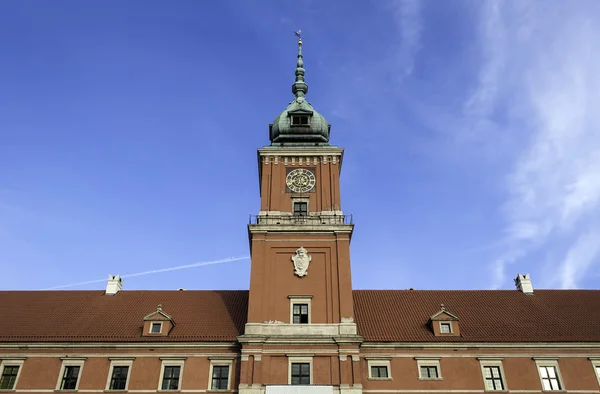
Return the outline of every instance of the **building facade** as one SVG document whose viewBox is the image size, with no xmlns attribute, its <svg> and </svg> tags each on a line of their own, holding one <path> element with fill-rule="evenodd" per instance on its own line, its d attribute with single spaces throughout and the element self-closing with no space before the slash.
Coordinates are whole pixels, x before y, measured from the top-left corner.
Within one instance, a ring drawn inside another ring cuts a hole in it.
<svg viewBox="0 0 600 394">
<path fill-rule="evenodd" d="M 330 126 L 306 99 L 302 47 L 300 40 L 292 101 L 270 126 L 270 145 L 257 150 L 261 205 L 248 227 L 252 263 L 249 291 L 123 291 L 120 276 L 110 276 L 105 291 L 0 291 L 0 391 L 31 393 L 58 392 L 237 392 L 247 394 L 471 393 L 500 392 L 531 393 L 546 391 L 600 394 L 600 290 L 535 290 L 528 275 L 517 275 L 515 291 L 478 291 L 352 290 L 350 248 L 354 224 L 343 211 L 339 184 L 344 150 L 329 143 Z"/>
</svg>

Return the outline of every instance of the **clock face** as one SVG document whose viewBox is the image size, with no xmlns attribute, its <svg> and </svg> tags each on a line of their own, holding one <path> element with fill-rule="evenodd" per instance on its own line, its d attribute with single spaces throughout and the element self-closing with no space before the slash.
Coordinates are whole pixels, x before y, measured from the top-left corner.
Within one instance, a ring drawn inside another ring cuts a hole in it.
<svg viewBox="0 0 600 394">
<path fill-rule="evenodd" d="M 293 192 L 300 193 L 309 192 L 314 188 L 316 183 L 316 179 L 314 174 L 311 170 L 300 168 L 291 170 L 287 175 L 286 180 L 286 185 L 289 190 Z"/>
</svg>

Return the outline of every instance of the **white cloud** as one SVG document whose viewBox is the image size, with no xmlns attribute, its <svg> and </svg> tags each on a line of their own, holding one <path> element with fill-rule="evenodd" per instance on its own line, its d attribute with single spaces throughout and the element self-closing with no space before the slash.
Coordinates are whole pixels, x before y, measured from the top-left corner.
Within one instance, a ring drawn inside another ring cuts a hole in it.
<svg viewBox="0 0 600 394">
<path fill-rule="evenodd" d="M 560 286 L 563 288 L 573 288 L 578 287 L 578 283 L 585 277 L 587 271 L 589 270 L 596 260 L 600 251 L 600 234 L 596 231 L 591 231 L 582 234 L 573 245 L 567 253 L 565 258 L 561 264 L 559 269 L 560 275 Z"/>
<path fill-rule="evenodd" d="M 509 246 L 507 252 L 495 262 L 495 285 L 505 283 L 506 264 L 527 259 L 527 253 L 540 246 L 550 248 L 574 242 L 562 263 L 555 262 L 563 278 L 559 281 L 563 287 L 576 287 L 579 280 L 596 262 L 598 252 L 587 229 L 600 221 L 600 112 L 597 108 L 600 98 L 600 27 L 595 23 L 592 11 L 584 5 L 599 8 L 591 2 L 565 3 L 553 2 L 551 8 L 544 2 L 522 2 L 488 2 L 482 9 L 481 42 L 486 59 L 483 63 L 477 88 L 466 103 L 465 108 L 483 119 L 491 118 L 498 107 L 504 108 L 508 120 L 504 132 L 511 133 L 522 142 L 524 149 L 516 154 L 515 161 L 507 182 L 507 198 L 504 212 L 507 220 L 506 236 Z"/>
<path fill-rule="evenodd" d="M 420 0 L 393 0 L 390 4 L 400 35 L 400 39 L 397 52 L 397 61 L 401 71 L 402 75 L 406 76 L 412 73 L 414 65 L 414 58 L 419 49 L 422 26 L 420 11 Z"/>
</svg>

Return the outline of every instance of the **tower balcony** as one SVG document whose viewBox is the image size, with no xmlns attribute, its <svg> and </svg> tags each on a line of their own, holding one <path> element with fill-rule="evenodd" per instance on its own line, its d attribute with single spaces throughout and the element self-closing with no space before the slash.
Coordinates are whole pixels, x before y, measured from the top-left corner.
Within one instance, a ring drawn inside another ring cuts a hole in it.
<svg viewBox="0 0 600 394">
<path fill-rule="evenodd" d="M 257 215 L 250 215 L 249 220 L 249 225 L 285 226 L 321 226 L 344 225 L 353 225 L 353 219 L 352 214 L 347 215 L 329 212 L 322 212 L 310 213 L 306 215 L 293 215 L 289 213 L 271 212 Z"/>
</svg>

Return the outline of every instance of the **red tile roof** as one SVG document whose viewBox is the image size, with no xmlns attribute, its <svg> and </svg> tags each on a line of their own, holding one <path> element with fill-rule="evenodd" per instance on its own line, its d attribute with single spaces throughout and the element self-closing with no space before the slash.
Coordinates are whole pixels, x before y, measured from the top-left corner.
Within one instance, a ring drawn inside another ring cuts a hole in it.
<svg viewBox="0 0 600 394">
<path fill-rule="evenodd" d="M 237 336 L 242 333 L 247 316 L 248 291 L 122 291 L 113 296 L 104 295 L 104 291 L 0 291 L 0 342 L 83 341 L 87 342 L 176 341 L 235 341 Z M 175 325 L 168 337 L 141 337 L 144 316 L 156 310 L 158 303 L 173 318 Z"/>
<path fill-rule="evenodd" d="M 472 342 L 600 342 L 600 291 L 592 290 L 535 290 L 534 295 L 528 295 L 516 290 L 501 290 L 497 291 L 483 290 L 464 291 L 448 290 L 357 290 L 353 291 L 355 315 L 359 332 L 369 341 L 427 342 L 431 341 Z M 459 318 L 461 337 L 435 337 L 429 328 L 427 323 L 430 316 L 440 309 L 442 303 Z"/>
<path fill-rule="evenodd" d="M 477 342 L 600 342 L 600 291 L 582 290 L 535 290 L 534 295 L 526 295 L 518 291 L 464 291 L 354 290 L 355 314 L 359 332 L 368 341 L 396 342 L 427 342 L 432 341 Z M 237 336 L 242 334 L 247 315 L 248 291 L 183 291 L 122 291 L 114 296 L 106 296 L 103 291 L 0 291 L 0 342 L 79 341 L 83 342 L 196 341 L 235 341 Z M 439 309 L 442 303 L 459 318 L 461 337 L 434 337 L 427 325 L 429 317 Z M 143 317 L 155 310 L 158 304 L 173 318 L 176 324 L 168 337 L 141 337 Z"/>
</svg>

